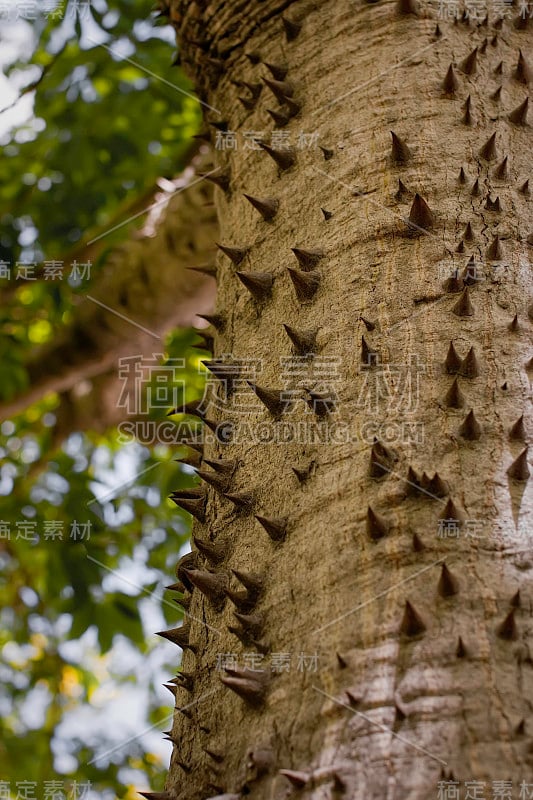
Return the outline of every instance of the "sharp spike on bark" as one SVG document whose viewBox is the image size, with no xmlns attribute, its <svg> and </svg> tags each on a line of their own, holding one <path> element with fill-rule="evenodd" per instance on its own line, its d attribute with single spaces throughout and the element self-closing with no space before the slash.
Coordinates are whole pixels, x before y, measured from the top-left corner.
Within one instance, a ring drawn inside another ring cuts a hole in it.
<svg viewBox="0 0 533 800">
<path fill-rule="evenodd" d="M 498 627 L 497 631 L 497 635 L 501 638 L 508 641 L 515 641 L 518 637 L 518 631 L 515 618 L 515 609 L 512 609 L 507 615 L 503 621 Z"/>
<path fill-rule="evenodd" d="M 279 102 L 283 103 L 287 97 L 292 97 L 294 93 L 294 86 L 289 81 L 279 80 L 272 80 L 265 78 L 263 78 L 264 83 L 271 91 Z"/>
<path fill-rule="evenodd" d="M 469 260 L 463 272 L 462 279 L 465 286 L 472 286 L 481 280 L 481 276 L 478 272 L 478 265 L 476 264 L 474 256 L 472 255 Z"/>
<path fill-rule="evenodd" d="M 255 107 L 257 103 L 257 100 L 241 96 L 238 96 L 238 100 L 247 111 L 252 111 Z"/>
<path fill-rule="evenodd" d="M 467 241 L 471 241 L 475 238 L 474 237 L 472 226 L 470 222 L 468 222 L 466 226 L 465 231 L 463 235 L 463 238 Z"/>
<path fill-rule="evenodd" d="M 367 514 L 367 519 L 366 524 L 368 536 L 373 540 L 376 541 L 386 536 L 390 530 L 390 525 L 386 519 L 381 515 L 377 513 L 368 505 Z"/>
<path fill-rule="evenodd" d="M 310 407 L 317 416 L 322 418 L 332 413 L 336 410 L 337 398 L 334 392 L 328 392 L 320 393 L 315 391 L 307 390 L 308 395 L 307 402 Z"/>
<path fill-rule="evenodd" d="M 177 692 L 177 688 L 176 686 L 172 684 L 168 684 L 164 683 L 163 686 L 165 688 L 172 694 L 174 698 L 176 698 Z"/>
<path fill-rule="evenodd" d="M 439 473 L 435 473 L 435 474 L 428 484 L 428 492 L 435 497 L 439 498 L 443 498 L 449 494 L 450 488 L 447 482 L 442 479 Z"/>
<path fill-rule="evenodd" d="M 222 382 L 226 382 L 231 383 L 237 379 L 240 373 L 238 365 L 222 360 L 211 359 L 213 360 L 202 360 L 201 362 L 216 378 Z"/>
<path fill-rule="evenodd" d="M 252 636 L 256 637 L 261 635 L 264 627 L 264 620 L 262 615 L 258 614 L 243 614 L 238 612 L 234 612 L 234 615 L 244 630 Z"/>
<path fill-rule="evenodd" d="M 195 674 L 187 672 L 181 671 L 169 683 L 173 683 L 190 692 L 192 692 L 194 688 L 194 684 L 195 680 L 194 675 Z"/>
<path fill-rule="evenodd" d="M 494 132 L 479 151 L 479 156 L 486 160 L 491 160 L 495 159 L 497 155 L 496 148 L 496 132 Z"/>
<path fill-rule="evenodd" d="M 216 434 L 217 441 L 227 443 L 232 440 L 234 432 L 235 426 L 233 422 L 227 420 L 225 421 L 219 421 L 210 419 L 204 416 L 202 421 L 212 432 Z"/>
<path fill-rule="evenodd" d="M 509 330 L 514 333 L 518 331 L 520 328 L 519 322 L 517 313 L 516 313 L 508 327 Z"/>
<path fill-rule="evenodd" d="M 187 270 L 206 275 L 215 279 L 216 279 L 217 275 L 217 270 L 216 266 L 209 264 L 202 264 L 200 265 L 191 266 L 186 268 Z"/>
<path fill-rule="evenodd" d="M 166 413 L 166 416 L 171 416 L 177 414 L 185 414 L 202 418 L 205 412 L 202 408 L 203 404 L 202 398 L 194 400 L 177 407 Z M 185 464 L 186 460 L 182 459 L 182 460 Z"/>
<path fill-rule="evenodd" d="M 262 302 L 270 297 L 274 280 L 273 274 L 265 272 L 252 272 L 246 273 L 237 271 L 236 276 L 246 288 L 257 302 Z"/>
<path fill-rule="evenodd" d="M 524 101 L 511 112 L 508 117 L 510 121 L 517 125 L 527 125 L 527 116 L 529 101 L 529 97 L 526 97 Z"/>
<path fill-rule="evenodd" d="M 348 701 L 351 706 L 355 707 L 359 706 L 363 697 L 363 693 L 357 693 L 352 690 L 346 690 L 346 694 L 348 698 Z"/>
<path fill-rule="evenodd" d="M 498 43 L 498 35 L 496 34 L 491 38 L 490 42 L 491 46 L 495 47 Z"/>
<path fill-rule="evenodd" d="M 165 585 L 165 589 L 170 590 L 168 591 L 184 592 L 186 591 L 186 588 L 184 584 L 180 581 L 177 582 L 166 586 Z"/>
<path fill-rule="evenodd" d="M 462 120 L 463 124 L 470 125 L 472 124 L 471 103 L 471 99 L 469 94 L 466 100 L 464 106 L 464 114 Z"/>
<path fill-rule="evenodd" d="M 453 343 L 454 342 L 450 342 L 449 348 L 445 362 L 445 367 L 447 372 L 451 374 L 456 374 L 459 370 L 461 366 L 462 361 L 457 352 Z"/>
<path fill-rule="evenodd" d="M 281 170 L 287 170 L 296 163 L 296 157 L 294 149 L 290 147 L 279 149 L 272 148 L 264 142 L 258 141 L 258 145 L 272 158 Z"/>
<path fill-rule="evenodd" d="M 210 314 L 212 315 L 197 314 L 197 316 L 206 321 L 210 324 L 218 331 L 222 331 L 225 326 L 225 319 L 224 315 L 220 314 Z"/>
<path fill-rule="evenodd" d="M 249 90 L 253 98 L 257 100 L 260 96 L 262 92 L 263 88 L 262 83 L 258 82 L 253 83 L 245 81 L 243 81 L 242 84 L 244 86 Z"/>
<path fill-rule="evenodd" d="M 284 16 L 281 17 L 281 18 L 287 42 L 291 42 L 297 38 L 301 30 L 302 25 Z"/>
<path fill-rule="evenodd" d="M 467 355 L 461 364 L 460 373 L 463 377 L 472 378 L 478 377 L 480 373 L 479 366 L 473 345 L 469 350 Z"/>
<path fill-rule="evenodd" d="M 224 475 L 231 476 L 233 475 L 237 467 L 237 462 L 233 460 L 209 459 L 204 459 L 204 463 L 211 467 L 214 471 Z"/>
<path fill-rule="evenodd" d="M 246 58 L 250 61 L 251 64 L 255 65 L 259 63 L 261 59 L 259 53 L 253 51 L 245 54 Z"/>
<path fill-rule="evenodd" d="M 285 398 L 283 390 L 268 389 L 257 385 L 247 380 L 248 385 L 273 416 L 278 417 L 288 410 L 289 404 Z"/>
<path fill-rule="evenodd" d="M 228 586 L 228 573 L 215 573 L 199 569 L 187 569 L 185 571 L 188 578 L 195 587 L 212 602 L 216 604 L 222 604 L 225 599 L 225 593 Z"/>
<path fill-rule="evenodd" d="M 503 73 L 503 61 L 500 60 L 496 67 L 495 67 L 493 71 L 495 75 L 502 75 Z"/>
<path fill-rule="evenodd" d="M 440 520 L 445 521 L 452 521 L 460 525 L 465 521 L 465 516 L 462 510 L 456 504 L 450 496 L 447 501 L 444 509 L 440 517 Z"/>
<path fill-rule="evenodd" d="M 452 309 L 453 313 L 460 317 L 469 316 L 473 316 L 474 312 L 474 309 L 470 300 L 468 287 L 465 287 L 459 299 Z"/>
<path fill-rule="evenodd" d="M 311 775 L 307 773 L 300 771 L 291 770 L 287 769 L 281 769 L 278 774 L 286 777 L 293 786 L 298 789 L 304 788 L 311 780 Z"/>
<path fill-rule="evenodd" d="M 215 564 L 222 562 L 225 558 L 227 554 L 227 547 L 221 543 L 213 543 L 207 540 L 204 540 L 197 536 L 193 535 L 193 540 L 198 550 L 210 561 Z"/>
<path fill-rule="evenodd" d="M 203 750 L 214 762 L 219 763 L 223 763 L 224 759 L 224 755 L 219 752 L 206 747 L 204 747 Z"/>
<path fill-rule="evenodd" d="M 333 149 L 324 147 L 319 145 L 319 149 L 322 151 L 324 158 L 325 161 L 327 161 L 334 157 L 335 152 Z"/>
<path fill-rule="evenodd" d="M 366 327 L 367 331 L 371 332 L 375 330 L 376 326 L 376 324 L 370 320 L 362 316 L 361 315 L 359 319 L 360 319 Z"/>
<path fill-rule="evenodd" d="M 315 270 L 305 272 L 301 270 L 290 268 L 287 269 L 295 290 L 297 298 L 301 304 L 311 300 L 317 292 L 320 285 L 320 273 Z"/>
<path fill-rule="evenodd" d="M 474 196 L 479 196 L 481 192 L 480 188 L 479 179 L 476 179 L 472 187 L 471 191 L 471 195 Z"/>
<path fill-rule="evenodd" d="M 529 183 L 529 179 L 527 179 L 519 188 L 520 192 L 525 195 L 529 195 L 530 194 Z"/>
<path fill-rule="evenodd" d="M 421 481 L 419 476 L 412 466 L 410 465 L 408 469 L 406 484 L 405 489 L 407 495 L 412 496 L 414 495 L 417 496 L 420 494 L 419 489 L 421 486 Z"/>
<path fill-rule="evenodd" d="M 284 127 L 290 122 L 291 116 L 285 111 L 281 110 L 267 109 L 267 112 L 271 117 L 277 127 Z"/>
<path fill-rule="evenodd" d="M 382 477 L 390 473 L 397 458 L 394 453 L 376 439 L 372 446 L 370 460 L 370 477 Z"/>
<path fill-rule="evenodd" d="M 227 477 L 215 472 L 209 472 L 205 470 L 197 470 L 196 473 L 199 477 L 218 491 L 218 492 L 222 493 L 227 490 L 229 482 Z"/>
<path fill-rule="evenodd" d="M 306 468 L 302 469 L 295 467 L 291 467 L 292 470 L 300 483 L 304 483 L 310 476 L 313 470 L 316 463 L 313 460 Z"/>
<path fill-rule="evenodd" d="M 464 74 L 471 75 L 476 72 L 478 47 L 475 47 L 471 52 L 464 60 L 459 63 L 459 68 Z"/>
<path fill-rule="evenodd" d="M 404 613 L 400 628 L 400 633 L 405 636 L 410 637 L 414 637 L 420 635 L 426 631 L 426 626 L 422 619 L 408 600 L 405 601 Z"/>
<path fill-rule="evenodd" d="M 443 563 L 437 589 L 441 597 L 450 597 L 456 595 L 459 591 L 459 583 L 455 576 L 450 571 L 446 564 Z"/>
<path fill-rule="evenodd" d="M 195 653 L 197 652 L 197 647 L 189 642 L 190 629 L 190 625 L 187 624 L 180 627 L 163 631 L 156 632 L 156 635 L 160 636 L 177 645 L 183 649 L 188 649 Z"/>
<path fill-rule="evenodd" d="M 206 503 L 206 499 L 200 499 L 196 500 L 183 498 L 179 499 L 171 496 L 172 501 L 179 507 L 186 512 L 190 514 L 201 523 L 205 522 Z"/>
<path fill-rule="evenodd" d="M 282 541 L 286 538 L 287 528 L 287 523 L 288 521 L 286 517 L 267 517 L 256 515 L 256 519 L 266 531 L 272 541 L 279 542 L 277 541 Z"/>
<path fill-rule="evenodd" d="M 412 542 L 414 551 L 417 552 L 421 552 L 425 550 L 425 546 L 417 533 L 414 533 L 413 536 Z"/>
<path fill-rule="evenodd" d="M 493 202 L 489 195 L 486 201 L 485 208 L 492 211 L 499 212 L 502 210 L 500 200 L 498 196 Z"/>
<path fill-rule="evenodd" d="M 396 193 L 395 194 L 395 199 L 399 201 L 400 200 L 406 195 L 409 194 L 409 191 L 402 181 L 399 178 L 398 183 L 398 189 Z"/>
<path fill-rule="evenodd" d="M 392 158 L 394 162 L 404 164 L 411 158 L 411 151 L 404 141 L 391 130 L 392 142 Z"/>
<path fill-rule="evenodd" d="M 416 192 L 411 208 L 408 223 L 409 225 L 419 232 L 425 232 L 432 229 L 434 225 L 434 217 L 425 200 Z"/>
<path fill-rule="evenodd" d="M 139 791 L 138 793 L 147 800 L 172 800 L 172 796 L 170 792 L 165 791 L 161 792 L 143 792 Z"/>
<path fill-rule="evenodd" d="M 462 637 L 459 636 L 456 651 L 456 657 L 459 658 L 463 658 L 467 656 L 467 651 L 463 641 Z"/>
<path fill-rule="evenodd" d="M 224 132 L 227 132 L 229 129 L 229 124 L 227 120 L 224 120 L 220 121 L 212 121 L 208 124 L 217 130 Z"/>
<path fill-rule="evenodd" d="M 239 266 L 250 251 L 250 247 L 240 248 L 232 247 L 225 245 L 221 244 L 217 242 L 216 245 L 231 261 L 235 266 Z"/>
<path fill-rule="evenodd" d="M 524 422 L 524 415 L 522 414 L 518 419 L 512 426 L 509 433 L 509 437 L 511 440 L 524 441 L 526 438 L 526 434 Z"/>
<path fill-rule="evenodd" d="M 470 409 L 463 423 L 459 429 L 459 432 L 464 439 L 468 439 L 470 441 L 474 441 L 481 436 L 481 426 L 475 416 L 473 409 Z"/>
<path fill-rule="evenodd" d="M 336 655 L 337 661 L 339 668 L 344 669 L 348 666 L 348 662 L 346 660 L 341 654 L 337 652 Z"/>
<path fill-rule="evenodd" d="M 501 95 L 502 87 L 500 84 L 494 92 L 490 94 L 490 98 L 494 101 L 499 102 L 501 99 Z"/>
<path fill-rule="evenodd" d="M 232 493 L 225 493 L 224 497 L 240 510 L 244 512 L 251 512 L 254 505 L 254 498 L 253 494 L 246 492 L 236 492 Z"/>
<path fill-rule="evenodd" d="M 320 249 L 313 249 L 291 248 L 302 270 L 309 271 L 315 267 L 324 256 L 324 251 Z"/>
<path fill-rule="evenodd" d="M 503 256 L 503 252 L 500 243 L 499 237 L 500 236 L 496 235 L 489 246 L 486 251 L 486 255 L 487 259 L 492 260 L 501 260 Z"/>
<path fill-rule="evenodd" d="M 459 253 L 463 253 L 465 250 L 465 246 L 463 241 L 461 240 L 456 248 L 455 252 Z"/>
<path fill-rule="evenodd" d="M 445 77 L 442 84 L 442 89 L 445 94 L 452 96 L 455 94 L 459 86 L 459 83 L 455 74 L 452 63 L 450 64 Z"/>
<path fill-rule="evenodd" d="M 525 721 L 523 718 L 518 724 L 515 729 L 515 735 L 518 736 L 523 736 L 525 733 Z"/>
<path fill-rule="evenodd" d="M 533 73 L 522 52 L 522 50 L 519 50 L 519 56 L 517 64 L 513 73 L 513 78 L 518 81 L 527 85 L 532 82 Z"/>
<path fill-rule="evenodd" d="M 246 589 L 250 595 L 256 598 L 263 592 L 264 582 L 261 576 L 257 574 L 245 572 L 240 570 L 232 569 L 233 573 L 237 579 Z"/>
<path fill-rule="evenodd" d="M 261 198 L 246 194 L 243 195 L 261 215 L 265 221 L 271 221 L 275 216 L 279 208 L 279 199 L 271 197 Z"/>
<path fill-rule="evenodd" d="M 235 692 L 250 705 L 255 706 L 261 705 L 264 702 L 268 686 L 268 673 L 264 670 L 238 669 L 240 670 L 231 670 L 227 676 L 221 676 L 222 683 Z"/>
<path fill-rule="evenodd" d="M 369 347 L 366 341 L 364 335 L 361 338 L 361 362 L 362 366 L 367 368 L 375 366 L 379 363 L 379 353 Z"/>
<path fill-rule="evenodd" d="M 434 35 L 436 38 L 440 38 L 442 35 L 442 33 L 439 24 L 437 23 L 434 31 Z"/>
<path fill-rule="evenodd" d="M 516 608 L 522 607 L 521 606 L 521 601 L 520 592 L 518 589 L 517 591 L 513 596 L 510 601 L 511 607 Z"/>
<path fill-rule="evenodd" d="M 187 611 L 189 610 L 191 602 L 191 597 L 189 596 L 187 597 L 177 598 L 173 598 L 173 600 L 176 604 L 177 605 Z"/>
<path fill-rule="evenodd" d="M 464 398 L 460 390 L 457 378 L 455 378 L 451 386 L 445 396 L 444 401 L 446 406 L 450 408 L 459 408 L 463 407 L 465 403 Z"/>
<path fill-rule="evenodd" d="M 528 480 L 530 473 L 527 460 L 528 452 L 527 446 L 518 456 L 507 470 L 507 474 L 513 479 L 517 481 L 524 482 Z"/>
<path fill-rule="evenodd" d="M 196 139 L 197 139 L 201 142 L 207 142 L 207 144 L 211 144 L 211 131 L 202 131 L 199 133 L 195 133 L 193 137 L 191 138 Z"/>
<path fill-rule="evenodd" d="M 230 187 L 230 174 L 229 170 L 218 169 L 219 170 L 206 174 L 202 174 L 201 177 L 219 187 L 223 192 L 228 192 Z"/>
<path fill-rule="evenodd" d="M 488 45 L 488 39 L 485 37 L 482 42 L 479 46 L 478 50 L 480 54 L 484 54 Z M 480 23 L 483 24 L 487 24 L 488 22 L 488 17 L 486 17 L 487 23 Z"/>
<path fill-rule="evenodd" d="M 461 167 L 459 175 L 458 182 L 461 184 L 465 184 L 467 180 L 466 172 L 465 171 L 463 167 Z"/>
<path fill-rule="evenodd" d="M 508 178 L 508 156 L 505 156 L 498 166 L 494 169 L 494 177 L 502 180 Z"/>
<path fill-rule="evenodd" d="M 270 62 L 263 62 L 264 66 L 266 66 L 273 78 L 277 81 L 283 81 L 288 73 L 288 66 L 283 64 L 274 64 Z"/>
<path fill-rule="evenodd" d="M 298 354 L 303 355 L 315 352 L 316 348 L 317 329 L 307 330 L 297 330 L 289 325 L 283 324 L 285 330 L 294 347 Z"/>
<path fill-rule="evenodd" d="M 324 220 L 327 221 L 333 216 L 333 213 L 323 208 L 321 208 L 321 211 L 324 217 Z"/>
</svg>

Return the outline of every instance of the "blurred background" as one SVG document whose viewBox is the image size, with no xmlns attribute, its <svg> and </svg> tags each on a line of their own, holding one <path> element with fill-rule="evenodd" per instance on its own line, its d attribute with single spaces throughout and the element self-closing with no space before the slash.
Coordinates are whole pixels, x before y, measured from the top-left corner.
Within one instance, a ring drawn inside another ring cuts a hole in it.
<svg viewBox="0 0 533 800">
<path fill-rule="evenodd" d="M 176 462 L 186 450 L 148 434 L 143 442 L 118 427 L 132 410 L 117 389 L 124 369 L 151 353 L 151 368 L 134 384 L 144 398 L 149 391 L 159 400 L 134 409 L 136 418 L 175 425 L 180 416 L 166 417 L 176 400 L 200 398 L 204 389 L 203 353 L 184 313 L 179 328 L 166 318 L 154 334 L 140 319 L 129 285 L 152 267 L 134 254 L 146 236 L 147 207 L 166 205 L 178 185 L 175 181 L 194 156 L 200 117 L 199 105 L 175 61 L 174 32 L 167 18 L 143 0 L 0 2 L 0 142 L 3 150 L 0 210 L 0 567 L 0 677 L 0 797 L 20 800 L 105 797 L 135 798 L 139 789 L 161 789 L 171 749 L 160 733 L 171 727 L 173 697 L 161 684 L 176 673 L 180 650 L 153 633 L 180 623 L 180 611 L 163 587 L 174 581 L 174 567 L 180 553 L 188 550 L 189 518 L 167 499 L 170 491 L 195 484 L 191 469 Z M 102 368 L 102 330 L 121 345 Z M 101 299 L 109 281 L 124 301 L 120 313 Z M 158 339 L 147 348 L 134 339 L 139 328 Z M 119 318 L 122 333 L 111 324 Z"/>
</svg>

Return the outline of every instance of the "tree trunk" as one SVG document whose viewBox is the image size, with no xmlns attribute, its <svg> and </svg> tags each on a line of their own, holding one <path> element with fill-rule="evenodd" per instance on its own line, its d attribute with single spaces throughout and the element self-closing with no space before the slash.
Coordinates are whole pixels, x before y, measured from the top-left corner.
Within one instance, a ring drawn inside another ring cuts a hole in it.
<svg viewBox="0 0 533 800">
<path fill-rule="evenodd" d="M 211 471 L 204 522 L 195 522 L 194 534 L 218 548 L 208 557 L 196 552 L 178 576 L 192 592 L 184 636 L 183 678 L 172 735 L 176 742 L 167 784 L 168 798 L 203 800 L 212 796 L 373 800 L 448 797 L 496 797 L 510 780 L 514 798 L 524 780 L 533 794 L 533 662 L 530 654 L 533 563 L 530 540 L 533 506 L 526 444 L 531 439 L 532 297 L 529 173 L 532 141 L 526 100 L 530 83 L 531 22 L 505 5 L 503 22 L 491 11 L 488 19 L 452 18 L 413 1 L 369 3 L 353 0 L 301 2 L 214 0 L 210 3 L 175 0 L 170 9 L 184 65 L 196 83 L 209 122 L 236 135 L 237 149 L 221 149 L 232 137 L 210 126 L 220 173 L 230 184 L 216 190 L 221 244 L 232 249 L 219 256 L 215 359 L 228 354 L 240 370 L 224 399 L 221 385 L 207 416 L 235 423 L 233 441 L 205 445 L 204 457 L 238 465 L 228 472 Z M 263 148 L 245 147 L 249 131 L 261 132 Z M 236 654 L 237 668 L 223 671 L 224 654 Z M 211 365 L 215 378 L 228 378 L 229 368 Z M 244 194 L 266 201 L 257 211 Z"/>
</svg>

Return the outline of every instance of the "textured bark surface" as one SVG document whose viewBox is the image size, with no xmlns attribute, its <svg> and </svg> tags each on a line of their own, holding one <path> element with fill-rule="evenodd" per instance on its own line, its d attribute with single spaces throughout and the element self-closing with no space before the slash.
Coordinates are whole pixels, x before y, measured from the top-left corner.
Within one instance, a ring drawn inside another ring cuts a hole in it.
<svg viewBox="0 0 533 800">
<path fill-rule="evenodd" d="M 179 569 L 191 618 L 178 640 L 186 645 L 177 704 L 172 736 L 176 743 L 167 784 L 168 798 L 199 800 L 226 793 L 235 798 L 436 798 L 438 780 L 497 781 L 533 782 L 532 547 L 533 500 L 526 447 L 531 437 L 532 297 L 530 195 L 526 183 L 531 165 L 531 124 L 518 109 L 530 93 L 532 25 L 515 24 L 517 9 L 501 23 L 493 12 L 481 23 L 438 19 L 437 7 L 386 2 L 177 2 L 170 3 L 182 60 L 209 106 L 205 118 L 238 133 L 264 130 L 267 144 L 274 126 L 267 110 L 295 112 L 265 85 L 257 101 L 239 81 L 255 84 L 274 77 L 263 62 L 289 68 L 276 92 L 301 106 L 280 131 L 319 133 L 319 147 L 295 149 L 293 166 L 280 170 L 267 151 L 243 149 L 215 154 L 230 188 L 215 190 L 222 245 L 248 250 L 237 267 L 223 252 L 219 256 L 217 309 L 226 322 L 215 338 L 214 356 L 262 360 L 262 373 L 251 380 L 268 389 L 322 390 L 310 357 L 307 379 L 282 377 L 279 360 L 294 351 L 283 325 L 302 331 L 317 330 L 314 366 L 333 358 L 337 407 L 331 414 L 320 400 L 315 415 L 303 398 L 277 420 L 263 403 L 239 413 L 240 390 L 209 417 L 236 423 L 235 442 L 205 448 L 204 458 L 235 460 L 238 466 L 221 488 L 253 496 L 241 509 L 208 483 L 205 522 L 195 522 L 194 535 L 221 547 L 208 558 L 196 551 L 187 564 L 217 573 L 217 580 Z M 248 635 L 234 636 L 236 604 L 222 590 L 245 591 L 231 569 L 262 576 L 262 590 L 243 610 L 261 618 L 244 623 Z M 218 671 L 218 654 L 263 652 L 263 671 L 253 675 Z M 240 435 L 245 423 L 253 433 L 264 422 L 279 430 L 286 423 L 302 425 L 290 442 L 262 445 Z M 258 303 L 235 271 L 273 275 L 272 290 Z M 277 214 L 266 222 L 243 194 L 279 200 Z M 300 303 L 288 267 L 307 285 L 313 275 L 320 284 L 311 298 Z M 351 431 L 346 441 L 312 442 L 311 430 L 326 436 L 336 423 Z M 291 670 L 277 674 L 271 670 L 271 653 L 291 653 Z M 254 516 L 288 519 L 284 539 L 274 525 L 269 534 Z M 393 401 L 383 389 L 410 374 L 413 383 Z M 318 653 L 317 672 L 297 670 L 297 655 Z M 302 480 L 294 473 L 313 464 Z M 262 396 L 274 411 L 275 396 Z"/>
</svg>

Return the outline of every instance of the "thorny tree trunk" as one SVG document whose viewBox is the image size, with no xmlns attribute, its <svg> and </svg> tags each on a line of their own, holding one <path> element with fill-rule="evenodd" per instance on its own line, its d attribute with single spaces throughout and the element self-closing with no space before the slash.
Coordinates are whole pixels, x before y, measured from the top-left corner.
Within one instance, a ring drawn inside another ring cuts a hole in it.
<svg viewBox="0 0 533 800">
<path fill-rule="evenodd" d="M 209 416 L 243 425 L 305 423 L 290 442 L 258 445 L 237 436 L 233 443 L 206 446 L 205 458 L 237 462 L 235 472 L 212 471 L 220 486 L 206 485 L 205 522 L 195 522 L 195 535 L 216 545 L 216 552 L 189 560 L 201 571 L 180 571 L 190 616 L 176 641 L 185 645 L 177 705 L 172 737 L 176 743 L 167 784 L 168 798 L 199 800 L 226 793 L 233 798 L 434 798 L 440 781 L 472 781 L 483 781 L 487 797 L 498 781 L 533 783 L 532 551 L 530 538 L 533 507 L 526 446 L 533 433 L 530 399 L 532 304 L 530 193 L 531 121 L 527 119 L 532 27 L 511 8 L 503 23 L 491 9 L 487 20 L 439 20 L 436 7 L 363 1 L 175 0 L 169 12 L 178 34 L 182 63 L 195 80 L 210 122 L 237 133 L 238 149 L 215 152 L 228 186 L 216 190 L 221 243 L 232 248 L 219 256 L 215 359 L 230 353 L 236 361 L 263 360 L 258 385 L 269 390 L 294 389 L 311 401 L 304 389 L 337 393 L 336 410 L 319 398 L 313 413 L 303 400 L 281 414 L 275 394 L 261 394 L 259 408 L 239 414 L 245 393 L 240 386 L 222 411 L 211 409 Z M 244 131 L 261 131 L 268 146 L 272 130 L 289 132 L 294 149 L 271 152 L 243 147 Z M 308 378 L 280 373 L 280 358 L 310 351 Z M 311 428 L 323 432 L 344 422 L 351 437 L 325 444 L 311 441 Z M 243 673 L 244 653 L 263 652 L 263 672 Z M 237 670 L 217 671 L 217 655 L 239 653 Z M 298 134 L 316 132 L 324 149 L 298 147 Z M 318 654 L 318 671 L 298 669 L 298 654 Z M 273 653 L 291 655 L 289 671 L 272 670 Z M 243 195 L 269 199 L 260 214 Z M 329 360 L 338 370 L 319 379 Z M 248 577 L 232 570 L 261 576 L 260 586 Z M 251 273 L 247 287 L 235 272 Z M 275 128 L 268 108 L 280 115 Z"/>
</svg>

